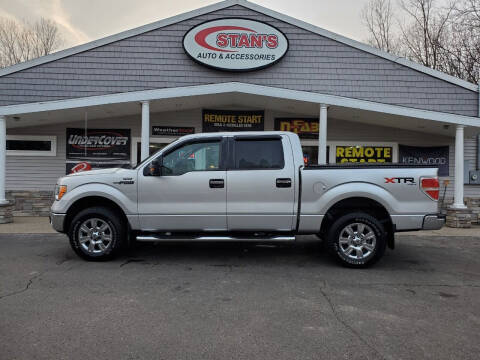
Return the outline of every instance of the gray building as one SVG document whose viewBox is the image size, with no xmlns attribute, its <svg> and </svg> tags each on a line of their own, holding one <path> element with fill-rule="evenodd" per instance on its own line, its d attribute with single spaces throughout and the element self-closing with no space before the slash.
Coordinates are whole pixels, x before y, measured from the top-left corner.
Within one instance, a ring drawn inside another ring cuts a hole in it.
<svg viewBox="0 0 480 360">
<path fill-rule="evenodd" d="M 426 163 L 440 166 L 441 198 L 444 207 L 451 204 L 461 214 L 467 209 L 479 213 L 480 190 L 475 175 L 480 166 L 478 157 L 480 128 L 478 86 L 397 57 L 344 37 L 243 0 L 228 0 L 219 3 L 0 70 L 0 146 L 7 151 L 0 152 L 0 200 L 15 200 L 13 213 L 17 215 L 37 215 L 46 213 L 57 178 L 67 173 L 98 167 L 132 165 L 185 133 L 235 129 L 290 130 L 300 133 L 306 162 L 387 162 Z"/>
</svg>

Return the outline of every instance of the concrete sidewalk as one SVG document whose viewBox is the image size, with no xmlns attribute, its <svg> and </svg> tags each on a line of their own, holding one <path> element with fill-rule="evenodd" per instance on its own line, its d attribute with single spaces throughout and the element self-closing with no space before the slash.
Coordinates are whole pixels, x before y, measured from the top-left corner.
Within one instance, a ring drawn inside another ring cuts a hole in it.
<svg viewBox="0 0 480 360">
<path fill-rule="evenodd" d="M 15 217 L 14 223 L 0 225 L 0 234 L 41 234 L 56 233 L 52 228 L 47 217 Z M 480 226 L 476 226 L 469 229 L 463 229 L 443 227 L 442 229 L 430 231 L 419 231 L 399 233 L 396 234 L 397 237 L 408 236 L 431 236 L 448 237 L 452 236 L 457 237 L 476 237 L 480 238 Z"/>
<path fill-rule="evenodd" d="M 0 224 L 0 234 L 40 234 L 57 233 L 50 225 L 48 217 L 15 217 L 13 223 L 5 224 Z"/>
</svg>

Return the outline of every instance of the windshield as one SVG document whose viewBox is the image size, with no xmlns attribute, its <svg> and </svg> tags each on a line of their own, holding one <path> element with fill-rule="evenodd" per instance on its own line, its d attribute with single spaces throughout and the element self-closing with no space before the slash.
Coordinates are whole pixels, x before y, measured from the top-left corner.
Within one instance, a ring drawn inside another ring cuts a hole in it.
<svg viewBox="0 0 480 360">
<path fill-rule="evenodd" d="M 168 148 L 173 144 L 177 143 L 180 140 L 178 139 L 171 143 L 160 149 L 151 154 L 145 159 L 136 164 L 134 168 L 133 166 L 133 169 L 137 169 L 141 167 L 151 161 L 154 160 L 155 157 L 158 156 L 159 152 L 165 150 L 163 149 Z"/>
<path fill-rule="evenodd" d="M 145 164 L 153 160 L 158 154 L 161 150 L 158 150 L 142 161 L 137 164 L 133 169 L 137 169 L 144 165 Z"/>
</svg>

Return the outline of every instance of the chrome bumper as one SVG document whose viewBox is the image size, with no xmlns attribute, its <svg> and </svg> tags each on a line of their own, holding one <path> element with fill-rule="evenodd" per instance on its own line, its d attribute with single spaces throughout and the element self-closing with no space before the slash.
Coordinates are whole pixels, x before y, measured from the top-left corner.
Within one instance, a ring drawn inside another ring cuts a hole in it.
<svg viewBox="0 0 480 360">
<path fill-rule="evenodd" d="M 426 215 L 424 218 L 422 229 L 425 230 L 436 230 L 441 229 L 444 225 L 446 220 L 445 216 L 438 214 L 434 214 L 432 215 Z"/>
<path fill-rule="evenodd" d="M 59 214 L 51 212 L 50 213 L 49 217 L 50 221 L 51 226 L 52 224 L 53 229 L 59 232 L 63 233 L 64 231 L 64 222 L 66 215 L 67 214 Z"/>
</svg>

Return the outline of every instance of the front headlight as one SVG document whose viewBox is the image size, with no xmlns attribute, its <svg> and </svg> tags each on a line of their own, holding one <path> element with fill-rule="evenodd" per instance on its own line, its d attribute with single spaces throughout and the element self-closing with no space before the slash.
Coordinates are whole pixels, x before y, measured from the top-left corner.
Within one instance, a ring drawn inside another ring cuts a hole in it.
<svg viewBox="0 0 480 360">
<path fill-rule="evenodd" d="M 67 186 L 65 185 L 56 185 L 55 190 L 55 199 L 58 201 L 62 198 L 67 191 Z"/>
</svg>

